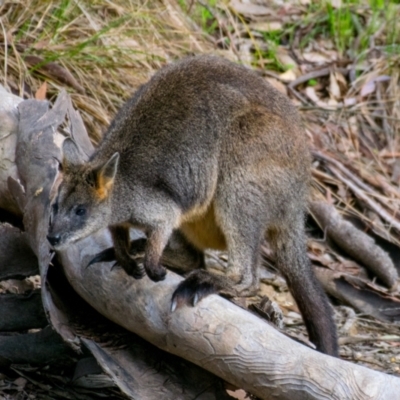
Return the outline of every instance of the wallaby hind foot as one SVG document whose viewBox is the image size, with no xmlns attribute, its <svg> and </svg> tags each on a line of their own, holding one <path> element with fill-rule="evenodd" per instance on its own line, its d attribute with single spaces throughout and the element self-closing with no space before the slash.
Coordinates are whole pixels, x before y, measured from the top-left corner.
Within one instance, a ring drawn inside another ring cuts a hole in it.
<svg viewBox="0 0 400 400">
<path fill-rule="evenodd" d="M 248 297 L 256 294 L 258 290 L 258 286 L 255 282 L 240 284 L 242 283 L 236 283 L 228 277 L 214 274 L 208 271 L 199 269 L 191 272 L 186 277 L 178 286 L 172 295 L 171 308 L 172 312 L 183 305 L 196 306 L 199 301 L 212 294 L 219 294 L 227 298 L 238 297 Z"/>
</svg>

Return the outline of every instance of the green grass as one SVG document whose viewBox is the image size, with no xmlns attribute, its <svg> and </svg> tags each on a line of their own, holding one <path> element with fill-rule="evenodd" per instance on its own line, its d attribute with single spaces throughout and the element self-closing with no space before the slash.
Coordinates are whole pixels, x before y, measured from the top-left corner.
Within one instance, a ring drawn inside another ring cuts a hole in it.
<svg viewBox="0 0 400 400">
<path fill-rule="evenodd" d="M 376 0 L 343 0 L 341 8 L 333 8 L 331 1 L 325 0 L 320 2 L 314 1 L 309 8 L 309 12 L 298 27 L 306 28 L 307 26 L 311 27 L 300 43 L 302 47 L 306 46 L 309 41 L 321 37 L 331 39 L 335 47 L 342 57 L 347 56 L 353 57 L 356 55 L 364 52 L 369 48 L 371 37 L 378 32 L 379 34 L 376 38 L 376 44 L 383 47 L 396 45 L 400 45 L 400 27 L 397 22 L 400 17 L 400 7 L 398 1 Z"/>
<path fill-rule="evenodd" d="M 215 17 L 214 12 L 218 0 L 191 1 L 183 0 L 178 0 L 178 3 L 182 9 L 184 11 L 189 14 L 193 21 L 197 23 L 202 29 L 206 33 L 211 35 L 217 31 L 218 27 L 218 22 Z"/>
<path fill-rule="evenodd" d="M 95 0 L 91 2 L 71 0 L 31 0 L 28 7 L 22 2 L 12 2 L 0 3 L 1 19 L 6 31 L 12 35 L 12 45 L 0 47 L 0 60 L 3 65 L 7 61 L 7 68 L 0 69 L 0 82 L 4 83 L 22 96 L 32 96 L 43 83 L 47 82 L 47 98 L 52 99 L 63 86 L 70 92 L 74 105 L 79 109 L 93 139 L 97 140 L 106 125 L 127 96 L 131 94 L 137 86 L 144 82 L 169 59 L 180 58 L 192 51 L 192 42 L 188 37 L 196 37 L 197 33 L 192 32 L 189 25 L 184 18 L 177 20 L 176 11 L 166 7 L 162 0 L 154 0 L 147 2 L 136 0 L 115 0 L 108 2 L 101 0 Z M 203 10 L 204 23 L 208 25 L 211 20 L 210 14 Z M 209 45 L 205 40 L 201 45 L 205 52 Z M 39 62 L 32 66 L 35 60 L 27 55 L 37 57 Z M 50 62 L 55 63 L 49 67 Z"/>
<path fill-rule="evenodd" d="M 354 58 L 361 55 L 360 62 L 371 45 L 371 37 L 375 36 L 375 46 L 379 46 L 382 50 L 392 54 L 400 54 L 400 9 L 399 1 L 375 0 L 343 0 L 341 8 L 333 8 L 331 0 L 313 1 L 308 7 L 305 14 L 291 24 L 285 24 L 281 30 L 263 33 L 263 38 L 268 48 L 268 51 L 259 52 L 255 54 L 256 59 L 261 58 L 268 59 L 268 67 L 277 71 L 286 71 L 290 66 L 281 65 L 276 56 L 276 48 L 285 43 L 293 43 L 296 34 L 301 32 L 300 49 L 304 48 L 314 40 L 325 39 L 332 41 L 334 48 L 338 52 L 340 57 Z"/>
</svg>

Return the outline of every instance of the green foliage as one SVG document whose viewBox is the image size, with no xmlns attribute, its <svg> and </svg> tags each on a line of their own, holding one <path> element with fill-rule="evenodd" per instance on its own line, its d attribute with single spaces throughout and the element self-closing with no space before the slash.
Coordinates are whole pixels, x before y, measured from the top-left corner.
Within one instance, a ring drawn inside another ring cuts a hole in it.
<svg viewBox="0 0 400 400">
<path fill-rule="evenodd" d="M 217 0 L 205 0 L 204 2 L 200 2 L 195 0 L 186 1 L 188 0 L 178 0 L 178 3 L 183 10 L 188 13 L 193 20 L 200 26 L 205 33 L 209 34 L 213 34 L 217 30 L 218 26 L 218 22 L 215 18 L 213 11 L 217 4 Z"/>
<path fill-rule="evenodd" d="M 308 33 L 302 39 L 301 46 L 305 46 L 310 40 L 315 39 L 321 36 L 332 40 L 336 48 L 343 57 L 346 54 L 352 57 L 363 52 L 369 48 L 371 38 L 379 31 L 379 39 L 381 42 L 377 45 L 396 47 L 400 44 L 400 30 L 397 21 L 400 17 L 400 12 L 399 1 L 377 0 L 343 0 L 340 7 L 333 7 L 331 0 L 325 0 L 323 1 L 315 1 L 310 5 L 308 14 L 302 22 L 297 28 L 311 27 Z M 382 43 L 382 36 L 384 40 Z"/>
</svg>

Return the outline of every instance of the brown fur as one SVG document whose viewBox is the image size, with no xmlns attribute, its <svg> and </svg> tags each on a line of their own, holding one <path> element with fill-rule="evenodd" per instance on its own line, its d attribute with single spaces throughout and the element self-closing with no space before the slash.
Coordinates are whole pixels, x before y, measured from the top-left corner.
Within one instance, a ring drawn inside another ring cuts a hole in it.
<svg viewBox="0 0 400 400">
<path fill-rule="evenodd" d="M 220 250 L 226 250 L 226 242 L 225 237 L 218 224 L 215 217 L 214 205 L 212 204 L 205 210 L 199 210 L 199 212 L 193 215 L 188 216 L 184 215 L 182 219 L 183 221 L 179 227 L 181 231 L 193 245 L 200 250 L 204 250 L 208 248 Z"/>
<path fill-rule="evenodd" d="M 153 281 L 163 279 L 166 272 L 160 261 L 164 250 L 164 259 L 175 262 L 173 254 L 189 253 L 181 260 L 193 260 L 193 271 L 177 289 L 173 297 L 173 308 L 183 303 L 196 304 L 199 299 L 215 291 L 231 296 L 252 294 L 258 285 L 257 272 L 260 261 L 260 245 L 266 231 L 277 254 L 277 264 L 285 276 L 306 322 L 310 338 L 321 352 L 337 355 L 337 341 L 331 310 L 326 297 L 314 276 L 306 252 L 304 223 L 310 180 L 310 156 L 299 116 L 289 100 L 248 69 L 215 57 L 201 56 L 187 59 L 162 69 L 127 102 L 117 115 L 96 152 L 86 164 L 79 166 L 77 151 L 69 141 L 63 149 L 69 164 L 59 191 L 49 235 L 49 241 L 59 248 L 104 226 L 110 225 L 117 260 L 128 273 L 136 278 L 143 276 L 144 271 L 129 254 L 129 225 L 143 229 L 147 236 L 144 259 L 144 270 Z M 229 265 L 225 276 L 213 275 L 203 269 L 202 250 L 209 247 L 228 250 Z M 93 196 L 93 185 L 97 190 L 98 196 Z"/>
</svg>

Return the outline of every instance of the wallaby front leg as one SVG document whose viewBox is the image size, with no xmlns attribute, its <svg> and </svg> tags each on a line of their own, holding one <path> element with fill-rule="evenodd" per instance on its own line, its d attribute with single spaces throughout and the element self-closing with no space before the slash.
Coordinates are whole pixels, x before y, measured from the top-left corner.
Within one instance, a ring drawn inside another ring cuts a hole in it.
<svg viewBox="0 0 400 400">
<path fill-rule="evenodd" d="M 130 241 L 129 226 L 122 224 L 118 225 L 114 225 L 109 228 L 111 233 L 114 246 L 115 256 L 117 263 L 125 270 L 128 275 L 132 276 L 136 279 L 141 279 L 145 274 L 144 268 L 138 265 L 135 259 L 131 257 L 130 252 Z"/>
<path fill-rule="evenodd" d="M 144 265 L 146 272 L 150 279 L 156 282 L 165 279 L 166 273 L 166 269 L 161 264 L 161 260 L 162 254 L 172 233 L 172 227 L 166 226 L 158 226 L 157 228 L 149 230 L 147 234 L 147 240 L 145 252 Z"/>
</svg>

